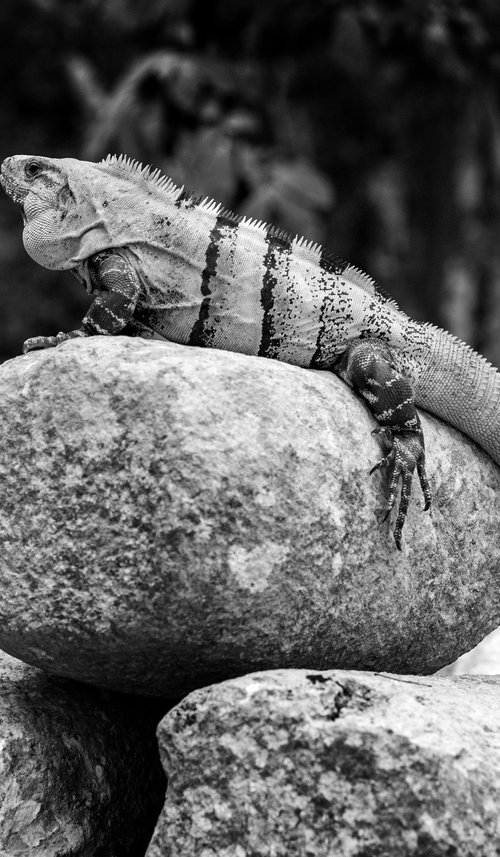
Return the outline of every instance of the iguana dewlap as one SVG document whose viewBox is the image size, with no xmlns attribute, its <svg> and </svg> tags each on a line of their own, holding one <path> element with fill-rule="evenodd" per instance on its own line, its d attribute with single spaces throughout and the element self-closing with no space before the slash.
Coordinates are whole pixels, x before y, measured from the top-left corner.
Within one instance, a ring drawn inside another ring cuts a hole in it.
<svg viewBox="0 0 500 857">
<path fill-rule="evenodd" d="M 365 400 L 378 423 L 386 455 L 374 467 L 388 466 L 389 476 L 387 515 L 395 503 L 398 484 L 402 480 L 401 498 L 394 533 L 398 548 L 410 497 L 412 474 L 417 469 L 427 508 L 430 504 L 430 491 L 425 472 L 424 438 L 415 404 L 425 408 L 468 434 L 500 465 L 500 374 L 473 350 L 444 331 L 409 319 L 393 302 L 379 293 L 369 276 L 301 237 L 292 237 L 264 223 L 236 216 L 209 199 L 197 199 L 167 178 L 120 155 L 98 163 L 20 155 L 5 159 L 1 167 L 0 181 L 9 195 L 22 206 L 24 218 L 23 242 L 30 257 L 48 269 L 71 269 L 95 297 L 78 330 L 49 337 L 35 337 L 24 342 L 24 351 L 56 345 L 72 337 L 105 334 L 159 335 L 178 343 L 223 349 L 277 359 L 304 367 L 330 369 L 352 386 Z"/>
</svg>

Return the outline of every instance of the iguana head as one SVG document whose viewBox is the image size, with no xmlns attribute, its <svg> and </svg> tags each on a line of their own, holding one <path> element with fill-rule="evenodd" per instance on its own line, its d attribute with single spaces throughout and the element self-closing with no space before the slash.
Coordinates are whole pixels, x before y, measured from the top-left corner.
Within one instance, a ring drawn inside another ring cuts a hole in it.
<svg viewBox="0 0 500 857">
<path fill-rule="evenodd" d="M 20 155 L 4 159 L 0 169 L 0 183 L 15 202 L 26 208 L 24 212 L 26 219 L 30 219 L 40 210 L 57 204 L 57 198 L 60 192 L 67 183 L 55 161 L 47 158 Z"/>
<path fill-rule="evenodd" d="M 22 207 L 24 222 L 23 241 L 27 252 L 36 262 L 49 269 L 71 269 L 82 272 L 86 260 L 97 252 L 114 247 L 132 246 L 142 241 L 151 231 L 150 223 L 160 213 L 167 229 L 169 220 L 166 214 L 170 208 L 175 212 L 174 203 L 180 191 L 169 179 L 137 164 L 124 156 L 110 156 L 99 164 L 70 158 L 57 159 L 38 156 L 17 155 L 4 159 L 0 169 L 0 182 L 11 198 Z"/>
<path fill-rule="evenodd" d="M 49 269 L 78 268 L 84 259 L 111 245 L 106 219 L 99 210 L 103 199 L 99 182 L 93 182 L 93 173 L 98 165 L 85 163 L 74 159 L 56 159 L 37 156 L 16 155 L 5 159 L 0 167 L 0 182 L 11 198 L 22 207 L 24 222 L 23 240 L 26 251 L 36 262 Z"/>
</svg>

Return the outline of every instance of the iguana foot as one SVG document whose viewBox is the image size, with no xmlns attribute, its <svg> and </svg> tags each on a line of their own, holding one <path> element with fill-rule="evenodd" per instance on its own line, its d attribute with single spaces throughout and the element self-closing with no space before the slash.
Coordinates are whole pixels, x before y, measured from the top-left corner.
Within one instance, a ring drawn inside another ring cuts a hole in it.
<svg viewBox="0 0 500 857">
<path fill-rule="evenodd" d="M 23 344 L 22 350 L 23 354 L 36 350 L 40 350 L 48 348 L 55 347 L 63 342 L 73 338 L 87 336 L 86 332 L 82 330 L 76 330 L 66 333 L 60 332 L 55 336 L 38 336 L 27 339 Z"/>
<path fill-rule="evenodd" d="M 404 432 L 394 432 L 390 427 L 379 427 L 372 432 L 380 437 L 386 454 L 375 464 L 370 473 L 387 466 L 389 475 L 389 493 L 385 513 L 381 521 L 386 520 L 396 502 L 398 483 L 401 477 L 402 485 L 399 507 L 394 532 L 394 537 L 397 548 L 401 551 L 401 537 L 411 495 L 411 486 L 413 473 L 416 467 L 424 497 L 424 511 L 429 509 L 431 502 L 431 493 L 425 470 L 425 451 L 422 431 Z"/>
</svg>

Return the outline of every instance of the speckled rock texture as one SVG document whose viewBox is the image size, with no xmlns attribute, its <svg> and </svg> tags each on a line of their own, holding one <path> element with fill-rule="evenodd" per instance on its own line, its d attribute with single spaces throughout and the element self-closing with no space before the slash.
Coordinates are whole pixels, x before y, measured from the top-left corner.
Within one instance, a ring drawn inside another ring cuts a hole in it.
<svg viewBox="0 0 500 857">
<path fill-rule="evenodd" d="M 468 649 L 500 623 L 500 470 L 459 434 L 431 418 L 423 418 L 434 507 L 424 515 L 418 484 L 404 531 L 404 551 L 396 550 L 389 523 L 377 523 L 386 499 L 386 477 L 368 471 L 381 454 L 370 413 L 345 384 L 330 373 L 306 370 L 261 358 L 122 337 L 94 337 L 11 360 L 0 368 L 0 589 L 0 648 L 57 674 L 116 689 L 179 698 L 192 688 L 256 670 L 282 667 L 388 669 L 397 672 L 434 672 Z"/>
<path fill-rule="evenodd" d="M 4 857 L 143 857 L 164 799 L 165 779 L 159 762 L 152 711 L 132 700 L 70 682 L 55 679 L 0 652 L 0 854 Z"/>
<path fill-rule="evenodd" d="M 169 783 L 164 807 L 146 857 L 439 857 L 496 857 L 500 852 L 500 680 L 479 677 L 429 678 L 335 671 L 321 673 L 298 670 L 282 670 L 252 674 L 193 692 L 165 716 L 159 727 L 160 748 Z"/>
</svg>

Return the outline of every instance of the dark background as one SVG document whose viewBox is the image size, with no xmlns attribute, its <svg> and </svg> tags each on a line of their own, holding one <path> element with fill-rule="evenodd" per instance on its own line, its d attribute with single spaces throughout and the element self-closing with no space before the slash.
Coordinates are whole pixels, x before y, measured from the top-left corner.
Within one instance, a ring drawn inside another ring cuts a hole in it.
<svg viewBox="0 0 500 857">
<path fill-rule="evenodd" d="M 493 0 L 247 0 L 2 0 L 0 7 L 0 155 L 37 154 L 99 160 L 109 152 L 125 154 L 160 167 L 177 182 L 216 198 L 227 206 L 318 240 L 373 275 L 414 317 L 444 325 L 500 365 L 500 2 Z M 48 272 L 37 266 L 22 249 L 20 210 L 2 193 L 0 200 L 0 360 L 19 353 L 24 338 L 76 328 L 90 300 L 68 272 Z"/>
</svg>

